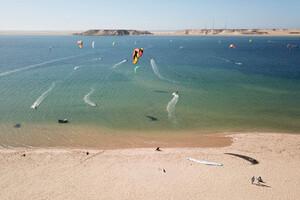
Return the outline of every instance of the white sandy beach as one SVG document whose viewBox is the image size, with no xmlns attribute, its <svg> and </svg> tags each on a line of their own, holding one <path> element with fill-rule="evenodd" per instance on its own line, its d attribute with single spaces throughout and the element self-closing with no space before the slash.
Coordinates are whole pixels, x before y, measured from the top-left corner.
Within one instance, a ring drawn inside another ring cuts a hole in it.
<svg viewBox="0 0 300 200">
<path fill-rule="evenodd" d="M 0 155 L 1 166 L 0 171 L 0 200 L 13 199 L 68 199 L 72 200 L 81 199 L 186 199 L 275 199 L 281 200 L 288 199 L 299 199 L 300 193 L 300 135 L 284 134 L 267 134 L 252 133 L 250 134 L 236 134 L 227 136 L 232 138 L 233 142 L 231 146 L 215 148 L 162 148 L 161 152 L 154 151 L 154 148 L 141 148 L 106 150 L 50 149 L 2 149 Z M 223 163 L 222 167 L 209 166 L 196 163 L 186 160 L 186 157 L 201 159 Z M 243 159 L 223 154 L 227 152 L 237 153 L 249 156 L 258 160 L 260 164 L 254 165 Z M 261 176 L 265 182 L 265 186 L 251 185 L 250 180 L 252 176 Z M 85 154 L 88 150 L 89 155 Z"/>
</svg>

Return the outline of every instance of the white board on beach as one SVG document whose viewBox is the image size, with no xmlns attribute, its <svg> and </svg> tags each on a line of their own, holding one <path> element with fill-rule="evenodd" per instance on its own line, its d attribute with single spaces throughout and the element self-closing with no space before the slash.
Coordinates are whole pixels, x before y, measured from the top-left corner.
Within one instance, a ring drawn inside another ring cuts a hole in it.
<svg viewBox="0 0 300 200">
<path fill-rule="evenodd" d="M 223 164 L 209 161 L 205 160 L 199 160 L 189 157 L 185 158 L 190 161 L 191 161 L 202 164 L 216 166 L 223 166 Z"/>
</svg>

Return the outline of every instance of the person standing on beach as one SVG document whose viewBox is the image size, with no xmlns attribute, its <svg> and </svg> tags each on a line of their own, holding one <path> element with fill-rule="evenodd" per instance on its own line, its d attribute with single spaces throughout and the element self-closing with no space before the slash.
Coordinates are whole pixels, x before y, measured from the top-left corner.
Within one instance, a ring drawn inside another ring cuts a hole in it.
<svg viewBox="0 0 300 200">
<path fill-rule="evenodd" d="M 261 177 L 260 175 L 257 179 L 258 183 L 258 184 L 263 183 L 264 183 L 264 182 Z"/>
</svg>

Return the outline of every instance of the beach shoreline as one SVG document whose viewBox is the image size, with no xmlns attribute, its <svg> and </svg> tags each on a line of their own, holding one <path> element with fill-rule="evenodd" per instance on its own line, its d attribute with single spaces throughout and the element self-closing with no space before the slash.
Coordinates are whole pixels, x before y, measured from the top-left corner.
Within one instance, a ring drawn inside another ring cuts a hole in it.
<svg viewBox="0 0 300 200">
<path fill-rule="evenodd" d="M 39 148 L 44 148 L 97 149 L 119 149 L 142 148 L 153 148 L 158 146 L 166 148 L 207 148 L 224 147 L 229 146 L 233 143 L 231 135 L 264 133 L 267 134 L 299 134 L 296 132 L 282 132 L 250 130 L 238 131 L 228 130 L 220 131 L 200 129 L 174 130 L 122 130 L 90 125 L 71 124 L 73 126 L 57 124 L 31 124 L 25 123 L 20 125 L 20 128 L 14 128 L 12 125 L 6 124 L 0 133 L 0 148 L 30 148 L 34 149 Z"/>
<path fill-rule="evenodd" d="M 228 135 L 234 141 L 230 146 L 201 148 L 161 148 L 161 151 L 155 151 L 155 148 L 136 148 L 107 150 L 103 149 L 96 149 L 38 148 L 34 149 L 24 148 L 0 149 L 0 161 L 3 165 L 0 169 L 1 185 L 0 199 L 117 199 L 242 199 L 297 199 L 300 194 L 298 189 L 300 185 L 299 177 L 300 173 L 300 135 L 294 134 L 249 133 Z M 208 166 L 187 160 L 188 157 L 221 163 L 224 166 Z M 223 153 L 234 153 L 248 156 L 256 159 L 259 163 L 254 165 L 243 159 L 229 155 Z M 265 183 L 261 185 L 250 183 L 251 176 L 261 176 Z"/>
<path fill-rule="evenodd" d="M 26 124 L 19 128 L 8 127 L 7 130 L 0 132 L 0 147 L 7 148 L 20 148 L 24 147 L 33 148 L 80 148 L 103 149 L 116 149 L 139 148 L 151 148 L 158 146 L 171 148 L 182 147 L 221 147 L 230 145 L 232 143 L 231 139 L 227 135 L 230 133 L 214 133 L 204 132 L 200 130 L 152 130 L 148 131 L 130 130 L 116 130 L 103 127 L 78 125 L 66 126 L 52 124 L 54 125 L 34 124 Z"/>
</svg>

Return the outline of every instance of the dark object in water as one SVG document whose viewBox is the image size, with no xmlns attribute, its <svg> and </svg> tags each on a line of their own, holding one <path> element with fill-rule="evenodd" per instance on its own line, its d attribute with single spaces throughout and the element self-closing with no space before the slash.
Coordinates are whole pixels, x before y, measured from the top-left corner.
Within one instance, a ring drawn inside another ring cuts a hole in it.
<svg viewBox="0 0 300 200">
<path fill-rule="evenodd" d="M 157 147 L 155 151 L 163 151 L 159 148 L 161 147 Z"/>
<path fill-rule="evenodd" d="M 22 124 L 18 123 L 13 126 L 16 128 L 20 128 L 22 126 L 20 125 Z"/>
<path fill-rule="evenodd" d="M 158 118 L 157 118 L 153 116 L 147 115 L 146 117 L 152 121 L 158 121 Z"/>
<path fill-rule="evenodd" d="M 159 93 L 170 93 L 168 91 L 160 90 L 154 90 L 154 92 Z"/>
<path fill-rule="evenodd" d="M 69 123 L 68 119 L 58 119 L 58 123 Z"/>
<path fill-rule="evenodd" d="M 259 164 L 259 163 L 260 162 L 255 159 L 248 156 L 243 155 L 239 154 L 231 153 L 223 153 L 225 154 L 239 157 L 240 158 L 244 159 L 250 162 L 252 165 Z"/>
</svg>

